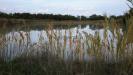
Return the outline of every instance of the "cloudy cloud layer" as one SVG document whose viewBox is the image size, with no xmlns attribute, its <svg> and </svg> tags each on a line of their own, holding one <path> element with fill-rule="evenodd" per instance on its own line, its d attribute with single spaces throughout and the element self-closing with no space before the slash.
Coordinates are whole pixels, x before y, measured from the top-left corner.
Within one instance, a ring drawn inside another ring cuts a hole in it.
<svg viewBox="0 0 133 75">
<path fill-rule="evenodd" d="M 7 13 L 14 12 L 22 12 L 39 13 L 46 13 L 63 14 L 79 15 L 83 15 L 88 16 L 94 14 L 103 14 L 107 13 L 109 15 L 120 15 L 127 11 L 129 9 L 127 5 L 127 1 L 125 0 L 0 0 L 0 11 L 9 12 Z"/>
</svg>

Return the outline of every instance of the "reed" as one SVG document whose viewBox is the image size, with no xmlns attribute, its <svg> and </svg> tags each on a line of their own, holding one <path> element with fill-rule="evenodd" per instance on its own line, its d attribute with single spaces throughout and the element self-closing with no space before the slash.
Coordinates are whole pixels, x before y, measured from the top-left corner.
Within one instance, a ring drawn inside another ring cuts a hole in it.
<svg viewBox="0 0 133 75">
<path fill-rule="evenodd" d="M 30 33 L 27 33 L 23 34 L 23 32 L 19 32 L 20 36 L 20 39 L 16 39 L 16 38 L 15 34 L 11 34 L 14 36 L 9 36 L 5 37 L 2 35 L 0 35 L 0 75 L 44 75 L 42 74 L 51 75 L 133 75 L 133 44 L 128 42 L 130 34 L 132 33 L 133 24 L 132 20 L 133 20 L 132 16 L 128 21 L 128 31 L 121 34 L 120 28 L 119 28 L 117 23 L 112 19 L 110 20 L 106 19 L 104 25 L 104 29 L 103 40 L 100 36 L 100 34 L 98 31 L 93 35 L 89 34 L 86 32 L 79 32 L 80 28 L 78 28 L 74 37 L 73 31 L 69 28 L 67 33 L 67 29 L 63 32 L 54 30 L 52 23 L 50 23 L 47 29 L 39 35 L 39 42 L 37 43 L 31 44 L 30 42 L 31 38 L 30 37 Z M 19 48 L 16 48 L 21 51 L 19 55 L 17 55 L 17 52 L 11 51 L 8 47 L 7 41 L 12 44 L 10 46 L 11 49 L 13 45 L 16 41 Z M 3 60 L 2 61 L 4 55 L 6 57 L 10 57 Z M 45 33 L 46 34 L 45 38 L 44 38 L 43 34 Z M 13 55 L 11 54 L 15 54 L 17 56 L 12 57 Z M 111 32 L 112 36 L 108 34 Z M 44 42 L 42 41 L 47 41 L 48 42 Z M 11 60 L 8 59 L 11 58 Z"/>
</svg>

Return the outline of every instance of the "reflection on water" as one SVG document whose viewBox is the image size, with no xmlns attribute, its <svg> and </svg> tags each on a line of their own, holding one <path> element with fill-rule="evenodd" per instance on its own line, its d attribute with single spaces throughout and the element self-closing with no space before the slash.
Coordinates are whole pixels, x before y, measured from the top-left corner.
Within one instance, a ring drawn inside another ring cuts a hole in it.
<svg viewBox="0 0 133 75">
<path fill-rule="evenodd" d="M 105 40 L 104 35 L 105 37 L 104 33 L 105 29 L 100 29 L 92 27 L 89 26 L 91 25 L 84 26 L 86 27 L 81 27 L 81 25 L 76 26 L 78 27 L 74 27 L 67 29 L 62 28 L 58 29 L 59 28 L 51 29 L 53 30 L 47 28 L 43 29 L 36 30 L 31 28 L 31 29 L 27 31 L 23 30 L 19 31 L 10 31 L 10 32 L 5 34 L 5 41 L 4 46 L 1 50 L 1 56 L 5 58 L 6 59 L 12 59 L 16 57 L 18 57 L 24 54 L 33 55 L 40 53 L 41 55 L 42 51 L 48 51 L 52 53 L 50 54 L 56 54 L 60 56 L 61 58 L 66 59 L 72 59 L 72 60 L 76 59 L 80 57 L 83 60 L 87 60 L 87 61 L 96 59 L 95 58 L 95 56 L 91 55 L 88 54 L 88 50 L 90 50 L 91 44 L 91 40 L 88 40 L 88 38 L 92 39 L 93 38 L 99 36 L 101 45 L 102 43 L 102 41 Z M 113 34 L 110 30 L 107 30 L 107 34 L 108 42 L 107 44 L 109 45 L 113 43 L 114 50 L 116 48 L 117 44 L 117 40 Z M 110 59 L 112 56 L 107 52 L 103 51 L 103 55 L 107 55 Z M 123 33 L 121 28 L 119 31 L 120 31 L 121 37 Z M 98 40 L 97 37 L 96 40 Z M 77 54 L 74 54 L 75 53 Z"/>
</svg>

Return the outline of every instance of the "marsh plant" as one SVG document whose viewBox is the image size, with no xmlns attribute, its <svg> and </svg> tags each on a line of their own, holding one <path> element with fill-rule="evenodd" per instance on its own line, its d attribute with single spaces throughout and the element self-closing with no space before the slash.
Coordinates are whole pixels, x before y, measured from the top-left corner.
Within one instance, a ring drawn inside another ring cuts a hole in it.
<svg viewBox="0 0 133 75">
<path fill-rule="evenodd" d="M 89 33 L 85 31 L 81 31 L 81 27 L 79 25 L 75 32 L 70 27 L 72 27 L 68 24 L 68 29 L 64 30 L 60 29 L 61 30 L 55 30 L 51 23 L 48 26 L 45 30 L 40 33 L 40 35 L 35 35 L 39 37 L 39 38 L 37 43 L 32 43 L 30 36 L 33 33 L 21 31 L 17 32 L 10 32 L 10 34 L 6 35 L 0 34 L 0 75 L 133 75 L 133 42 L 129 41 L 131 33 L 132 33 L 133 25 L 133 17 L 131 16 L 127 21 L 128 28 L 127 31 L 123 31 L 113 18 L 109 20 L 106 17 L 104 24 L 103 23 L 102 36 L 101 35 L 101 34 L 97 29 L 94 34 L 89 34 Z"/>
</svg>

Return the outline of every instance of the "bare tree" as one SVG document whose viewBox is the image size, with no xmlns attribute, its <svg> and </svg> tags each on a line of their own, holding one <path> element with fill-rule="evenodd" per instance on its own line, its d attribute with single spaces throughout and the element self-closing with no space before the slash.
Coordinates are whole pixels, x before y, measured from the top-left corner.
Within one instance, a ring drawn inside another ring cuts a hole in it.
<svg viewBox="0 0 133 75">
<path fill-rule="evenodd" d="M 131 8 L 133 8 L 133 0 L 127 0 L 130 4 L 129 6 L 129 4 L 127 5 Z"/>
</svg>

